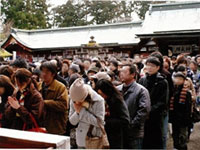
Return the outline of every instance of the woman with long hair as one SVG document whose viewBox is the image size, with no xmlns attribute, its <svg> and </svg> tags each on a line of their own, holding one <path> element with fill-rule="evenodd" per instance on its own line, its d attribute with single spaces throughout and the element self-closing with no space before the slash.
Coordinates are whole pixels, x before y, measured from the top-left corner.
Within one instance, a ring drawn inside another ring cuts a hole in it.
<svg viewBox="0 0 200 150">
<path fill-rule="evenodd" d="M 105 99 L 106 103 L 106 111 L 105 120 L 106 124 L 105 125 L 105 129 L 107 133 L 109 142 L 110 144 L 110 148 L 118 149 L 125 148 L 126 148 L 127 136 L 127 131 L 130 119 L 128 109 L 124 101 L 123 97 L 119 91 L 115 88 L 111 81 L 104 79 L 102 79 L 98 81 L 96 85 L 96 91 Z"/>
<path fill-rule="evenodd" d="M 14 78 L 18 91 L 11 96 L 8 97 L 8 106 L 5 111 L 5 118 L 7 122 L 8 123 L 6 127 L 8 128 L 22 130 L 28 130 L 32 128 L 33 128 L 33 123 L 31 117 L 32 115 L 39 125 L 40 125 L 42 117 L 44 105 L 43 100 L 41 95 L 37 90 L 37 83 L 32 77 L 32 73 L 26 69 L 22 68 L 16 71 L 14 75 Z M 26 129 L 23 128 L 25 123 L 26 125 Z"/>
<path fill-rule="evenodd" d="M 8 79 L 8 77 L 4 75 L 0 75 L 0 97 L 1 95 L 0 104 L 0 127 L 4 127 L 6 123 L 6 121 L 4 119 L 4 113 L 6 106 L 8 97 L 12 95 L 15 89 L 15 88 L 10 79 L 9 77 Z"/>
</svg>

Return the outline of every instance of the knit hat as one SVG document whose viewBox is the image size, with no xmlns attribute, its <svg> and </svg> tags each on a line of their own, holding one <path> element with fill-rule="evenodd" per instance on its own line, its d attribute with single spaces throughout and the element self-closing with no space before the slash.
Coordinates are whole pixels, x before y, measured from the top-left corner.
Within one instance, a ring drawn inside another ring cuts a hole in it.
<svg viewBox="0 0 200 150">
<path fill-rule="evenodd" d="M 105 72 L 98 72 L 98 73 L 92 76 L 91 77 L 91 78 L 95 78 L 99 80 L 103 79 L 108 80 L 110 81 L 111 79 L 109 75 Z"/>
<path fill-rule="evenodd" d="M 74 101 L 79 102 L 83 100 L 85 100 L 85 99 L 88 95 L 88 90 L 87 86 L 86 86 L 81 78 L 78 78 L 78 80 L 77 78 L 71 86 L 69 90 L 70 98 Z"/>
</svg>

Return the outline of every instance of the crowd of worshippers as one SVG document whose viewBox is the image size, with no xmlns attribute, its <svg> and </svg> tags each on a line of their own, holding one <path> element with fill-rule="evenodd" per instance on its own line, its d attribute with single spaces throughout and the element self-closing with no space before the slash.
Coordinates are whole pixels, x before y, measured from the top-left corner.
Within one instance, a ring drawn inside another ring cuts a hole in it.
<svg viewBox="0 0 200 150">
<path fill-rule="evenodd" d="M 85 139 L 89 129 L 90 125 L 93 125 L 92 136 L 101 137 L 102 133 L 97 121 L 96 117 L 100 118 L 104 125 L 110 146 L 110 148 L 117 149 L 166 149 L 168 136 L 169 122 L 172 126 L 172 135 L 174 148 L 179 149 L 187 149 L 187 144 L 193 129 L 194 122 L 192 116 L 195 107 L 198 111 L 200 80 L 200 56 L 192 57 L 181 54 L 177 56 L 168 57 L 163 55 L 159 52 L 153 52 L 148 57 L 144 58 L 137 54 L 132 58 L 106 58 L 102 59 L 97 57 L 89 58 L 78 58 L 71 60 L 61 58 L 57 58 L 49 60 L 44 60 L 40 62 L 27 62 L 21 58 L 11 61 L 3 62 L 0 67 L 0 127 L 21 130 L 28 130 L 34 127 L 30 115 L 34 117 L 39 126 L 46 128 L 47 133 L 68 136 L 70 136 L 72 148 L 85 148 Z M 26 128 L 23 127 L 26 123 Z"/>
</svg>

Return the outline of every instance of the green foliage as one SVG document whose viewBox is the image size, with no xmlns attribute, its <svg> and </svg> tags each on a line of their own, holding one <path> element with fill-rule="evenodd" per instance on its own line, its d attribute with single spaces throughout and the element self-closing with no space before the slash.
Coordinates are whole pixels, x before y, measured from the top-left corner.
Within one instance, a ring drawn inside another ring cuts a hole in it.
<svg viewBox="0 0 200 150">
<path fill-rule="evenodd" d="M 54 16 L 53 25 L 61 27 L 78 26 L 83 25 L 87 25 L 88 23 L 86 19 L 87 13 L 86 6 L 84 4 L 80 3 L 75 4 L 73 0 L 68 0 L 67 3 L 60 6 L 54 8 L 53 10 Z"/>
<path fill-rule="evenodd" d="M 146 12 L 150 9 L 149 8 L 151 2 L 147 1 L 137 1 L 135 2 L 136 8 L 135 12 L 137 13 L 140 18 L 140 19 L 144 19 L 145 17 Z"/>
<path fill-rule="evenodd" d="M 48 11 L 48 7 L 50 7 L 46 4 L 46 0 L 3 0 L 1 1 L 2 5 L 2 14 L 5 15 L 5 19 L 4 22 L 13 21 L 13 27 L 23 29 L 31 29 L 46 28 L 50 27 L 48 15 L 49 15 Z"/>
<path fill-rule="evenodd" d="M 134 2 L 132 1 L 127 1 L 129 2 L 123 1 L 111 1 L 113 0 L 107 1 L 98 1 L 86 0 L 82 1 L 72 0 L 68 0 L 66 3 L 53 9 L 53 17 L 54 15 L 53 25 L 61 27 L 76 26 L 92 24 L 101 24 L 119 22 L 122 20 L 127 20 L 122 18 L 129 18 L 129 22 L 131 19 L 131 14 L 134 10 Z"/>
<path fill-rule="evenodd" d="M 149 10 L 150 4 L 157 4 L 166 3 L 166 1 L 161 1 L 163 0 L 159 1 L 137 1 L 133 2 L 135 3 L 135 9 L 136 7 L 135 11 L 138 15 L 140 18 L 140 19 L 144 20 L 145 19 L 145 15 L 148 10 Z"/>
<path fill-rule="evenodd" d="M 90 16 L 93 17 L 92 22 L 93 24 L 97 24 L 112 23 L 114 19 L 115 18 L 119 17 L 119 11 L 117 3 L 114 1 L 91 1 L 88 5 L 88 11 L 90 12 Z"/>
<path fill-rule="evenodd" d="M 100 24 L 130 21 L 135 20 L 132 16 L 133 13 L 137 13 L 140 18 L 144 19 L 145 15 L 149 8 L 149 4 L 156 3 L 160 3 L 162 2 L 138 1 L 131 0 L 127 1 L 105 0 L 107 1 L 85 0 L 68 0 L 65 4 L 55 7 L 50 10 L 50 6 L 45 2 L 48 0 L 1 0 L 2 6 L 2 13 L 4 17 L 5 15 L 4 23 L 11 21 L 13 22 L 13 27 L 23 29 L 37 29 L 50 28 L 51 26 L 60 27 L 80 26 L 94 24 Z"/>
</svg>

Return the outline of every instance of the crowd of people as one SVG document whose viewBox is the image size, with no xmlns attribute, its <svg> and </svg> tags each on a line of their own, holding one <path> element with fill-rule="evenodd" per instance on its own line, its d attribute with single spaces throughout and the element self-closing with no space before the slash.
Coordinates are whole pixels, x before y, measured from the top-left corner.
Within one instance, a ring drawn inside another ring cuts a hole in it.
<svg viewBox="0 0 200 150">
<path fill-rule="evenodd" d="M 47 59 L 40 62 L 27 62 L 23 59 L 19 58 L 13 61 L 2 62 L 0 69 L 0 127 L 21 130 L 29 130 L 33 128 L 34 124 L 32 118 L 35 119 L 39 127 L 45 128 L 48 133 L 62 135 L 71 137 L 71 148 L 86 148 L 86 138 L 90 129 L 93 137 L 102 137 L 102 132 L 98 120 L 99 118 L 105 129 L 111 149 L 166 149 L 168 136 L 168 124 L 172 123 L 172 133 L 174 148 L 179 149 L 187 149 L 187 144 L 195 122 L 193 119 L 194 110 L 198 110 L 200 83 L 200 55 L 193 57 L 182 54 L 170 57 L 164 56 L 159 52 L 153 52 L 146 58 L 142 58 L 138 53 L 132 58 L 100 58 L 96 57 L 90 58 L 77 58 L 72 60 L 57 58 L 49 60 Z"/>
</svg>

